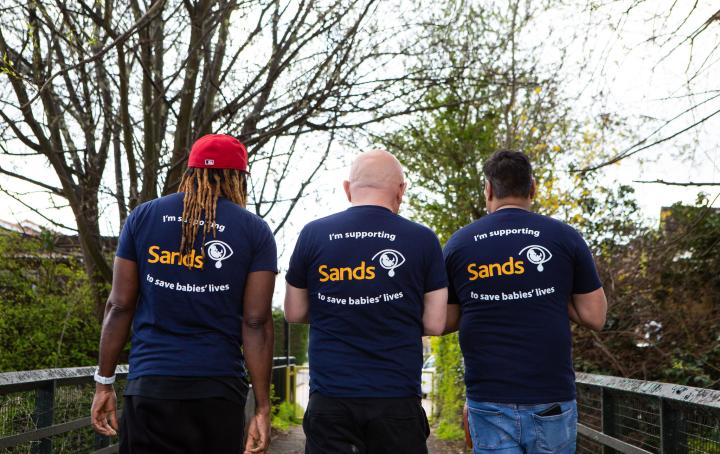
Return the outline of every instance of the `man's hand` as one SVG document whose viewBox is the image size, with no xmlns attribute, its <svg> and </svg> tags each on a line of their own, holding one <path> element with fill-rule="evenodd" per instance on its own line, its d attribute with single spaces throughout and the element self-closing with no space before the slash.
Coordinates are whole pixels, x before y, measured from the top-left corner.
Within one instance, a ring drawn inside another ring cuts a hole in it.
<svg viewBox="0 0 720 454">
<path fill-rule="evenodd" d="M 93 429 L 99 434 L 107 436 L 117 436 L 118 426 L 116 411 L 117 405 L 117 400 L 115 391 L 112 385 L 103 385 L 97 384 L 95 393 L 91 409 L 91 421 Z"/>
<path fill-rule="evenodd" d="M 119 356 L 127 341 L 137 302 L 139 284 L 137 263 L 131 260 L 116 257 L 113 270 L 113 282 L 111 292 L 106 305 L 99 350 L 98 373 L 104 377 L 110 377 L 114 375 Z M 116 395 L 112 385 L 104 385 L 97 383 L 91 410 L 91 422 L 94 429 L 97 433 L 107 436 L 117 436 L 118 425 L 116 412 L 117 404 Z"/>
<path fill-rule="evenodd" d="M 270 443 L 270 414 L 269 409 L 265 411 L 258 411 L 252 419 L 249 426 L 247 440 L 244 452 L 244 454 L 264 454 Z"/>
<path fill-rule="evenodd" d="M 267 271 L 257 271 L 249 274 L 246 283 L 243 310 L 243 325 L 242 329 L 243 345 L 246 365 L 250 375 L 256 405 L 255 410 L 255 415 L 250 422 L 245 450 L 245 454 L 256 453 L 264 453 L 270 443 L 270 386 L 272 370 L 272 363 L 274 334 L 271 307 L 274 285 L 276 277 L 274 273 Z"/>
</svg>

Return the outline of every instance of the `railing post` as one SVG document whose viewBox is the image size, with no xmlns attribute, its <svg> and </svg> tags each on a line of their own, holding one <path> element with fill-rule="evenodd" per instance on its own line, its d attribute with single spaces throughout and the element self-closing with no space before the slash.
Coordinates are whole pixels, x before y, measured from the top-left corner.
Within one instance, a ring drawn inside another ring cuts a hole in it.
<svg viewBox="0 0 720 454">
<path fill-rule="evenodd" d="M 684 414 L 675 406 L 670 402 L 665 399 L 660 398 L 661 434 L 661 454 L 681 454 L 687 452 L 686 434 L 684 429 L 685 421 Z"/>
<path fill-rule="evenodd" d="M 54 395 L 55 393 L 56 383 L 54 380 L 37 389 L 36 392 L 35 406 L 32 418 L 35 425 L 38 429 L 48 427 L 53 424 Z M 49 438 L 43 438 L 37 443 L 32 443 L 31 454 L 50 454 L 52 450 L 52 440 Z"/>
<path fill-rule="evenodd" d="M 95 433 L 94 438 L 94 449 L 96 450 L 107 447 L 110 445 L 110 438 L 106 436 Z"/>
<path fill-rule="evenodd" d="M 601 387 L 601 400 L 602 432 L 607 435 L 615 437 L 616 436 L 615 429 L 616 426 L 615 421 L 615 399 L 611 391 L 604 387 Z M 615 454 L 616 452 L 614 449 L 607 446 L 603 446 L 603 454 Z"/>
</svg>

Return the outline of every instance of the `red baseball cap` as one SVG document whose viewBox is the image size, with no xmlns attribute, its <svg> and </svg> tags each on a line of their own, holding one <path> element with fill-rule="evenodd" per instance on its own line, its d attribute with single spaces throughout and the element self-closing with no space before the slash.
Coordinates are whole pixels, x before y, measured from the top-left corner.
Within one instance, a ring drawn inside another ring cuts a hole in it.
<svg viewBox="0 0 720 454">
<path fill-rule="evenodd" d="M 248 164 L 248 156 L 246 148 L 239 140 L 229 135 L 223 134 L 208 134 L 198 139 L 193 145 L 191 149 L 188 161 L 188 167 L 201 168 L 234 169 L 246 172 Z"/>
</svg>

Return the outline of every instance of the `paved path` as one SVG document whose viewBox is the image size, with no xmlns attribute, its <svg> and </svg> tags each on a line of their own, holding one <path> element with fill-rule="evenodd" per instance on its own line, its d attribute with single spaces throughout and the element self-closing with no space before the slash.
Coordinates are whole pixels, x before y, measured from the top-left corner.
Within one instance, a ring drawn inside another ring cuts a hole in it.
<svg viewBox="0 0 720 454">
<path fill-rule="evenodd" d="M 269 450 L 267 454 L 304 454 L 304 435 L 301 426 L 291 426 L 290 430 L 286 433 L 279 433 L 272 438 L 272 442 Z M 429 454 L 463 454 L 470 451 L 463 450 L 463 442 L 456 443 L 438 442 L 432 435 L 428 441 Z"/>
<path fill-rule="evenodd" d="M 292 426 L 287 433 L 280 433 L 272 438 L 270 448 L 267 454 L 304 454 L 304 434 L 301 426 L 297 425 L 298 426 Z"/>
<path fill-rule="evenodd" d="M 304 434 L 301 426 L 292 426 L 287 433 L 275 433 L 269 450 L 266 454 L 304 454 Z M 429 454 L 465 454 L 471 451 L 463 449 L 464 442 L 443 442 L 436 440 L 432 434 L 428 442 Z M 306 408 L 308 403 L 309 385 L 309 377 L 307 367 L 298 367 L 296 379 L 297 388 L 296 393 L 297 402 L 302 408 Z M 427 414 L 432 414 L 432 402 L 427 399 L 423 399 L 422 404 L 425 409 Z"/>
</svg>

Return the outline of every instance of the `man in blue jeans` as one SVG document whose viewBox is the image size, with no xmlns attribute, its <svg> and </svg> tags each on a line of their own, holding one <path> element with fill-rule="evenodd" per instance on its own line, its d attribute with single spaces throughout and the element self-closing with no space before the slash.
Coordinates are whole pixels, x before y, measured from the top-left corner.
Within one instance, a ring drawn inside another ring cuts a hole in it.
<svg viewBox="0 0 720 454">
<path fill-rule="evenodd" d="M 530 161 L 522 152 L 500 151 L 492 155 L 484 165 L 486 206 L 489 214 L 456 232 L 447 243 L 444 252 L 450 283 L 446 333 L 458 330 L 464 359 L 470 430 L 475 453 L 511 454 L 558 453 L 575 453 L 577 415 L 570 321 L 594 330 L 601 330 L 605 322 L 607 303 L 589 247 L 577 231 L 562 222 L 532 212 L 531 207 L 536 188 Z"/>
</svg>

